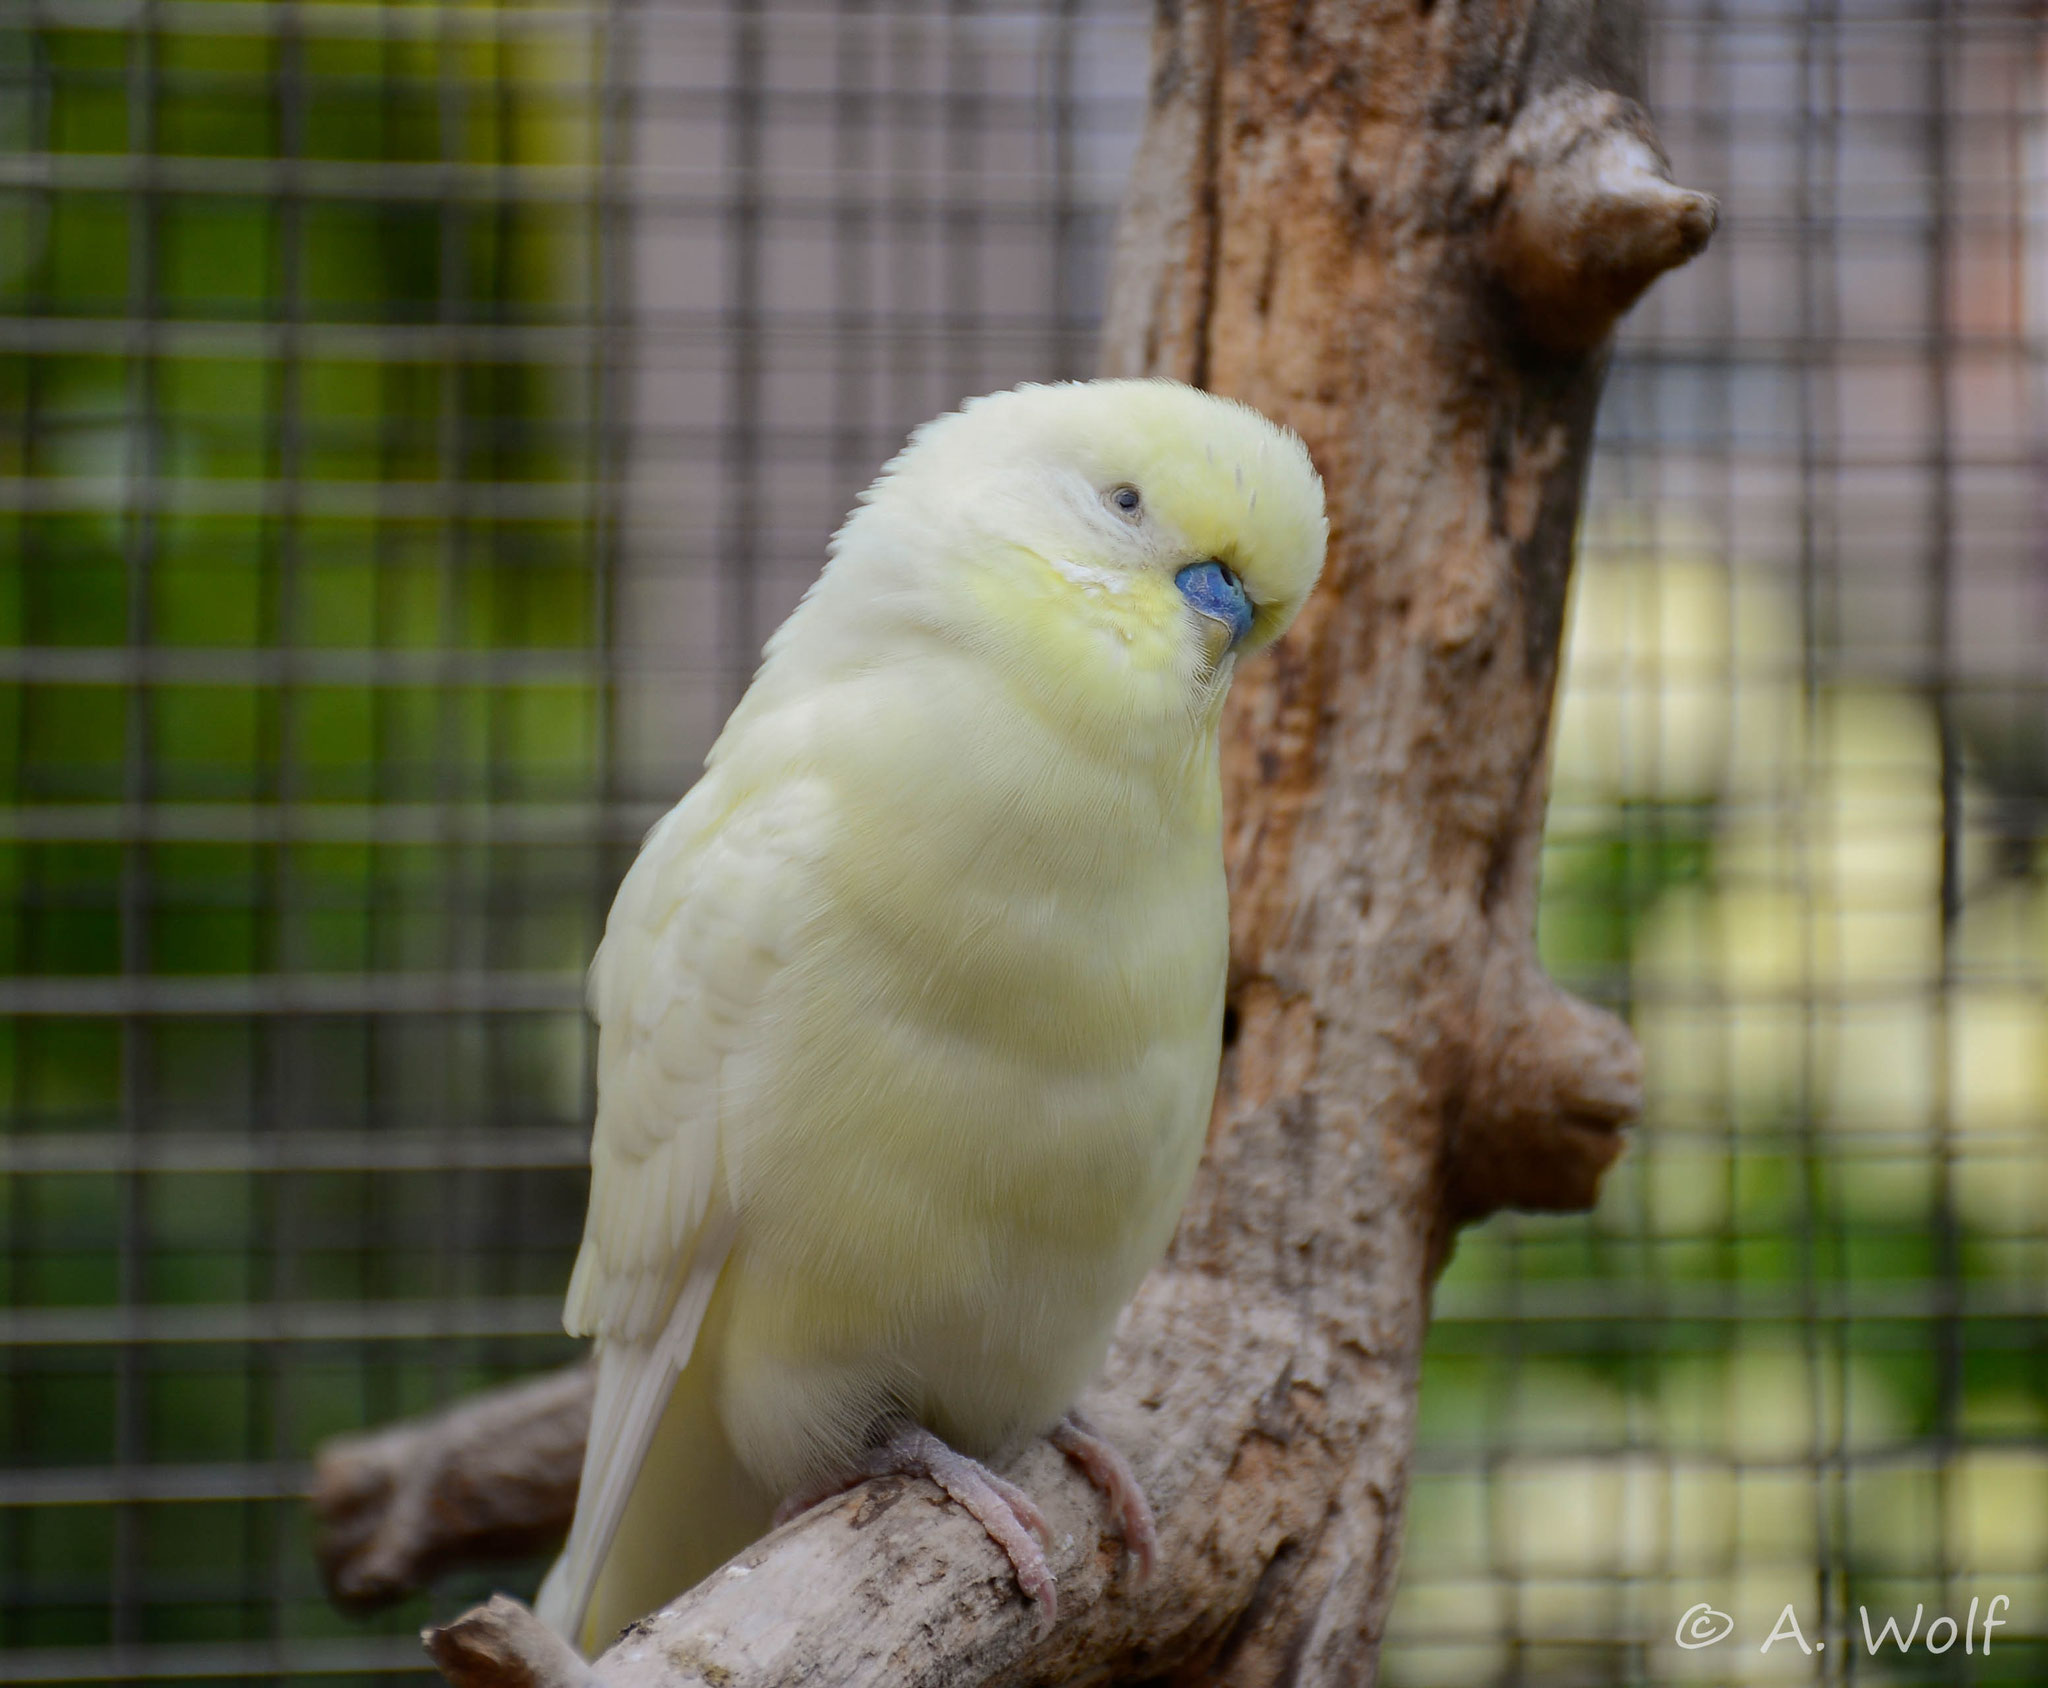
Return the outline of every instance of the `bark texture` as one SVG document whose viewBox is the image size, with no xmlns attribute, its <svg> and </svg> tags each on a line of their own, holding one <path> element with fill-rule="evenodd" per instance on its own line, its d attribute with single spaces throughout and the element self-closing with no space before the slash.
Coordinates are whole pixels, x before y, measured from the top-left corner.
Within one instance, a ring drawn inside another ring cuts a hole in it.
<svg viewBox="0 0 2048 1688">
<path fill-rule="evenodd" d="M 1354 1684 L 1371 1680 L 1394 1579 L 1428 1292 L 1458 1226 L 1504 1206 L 1557 1210 L 1588 1206 L 1639 1100 L 1638 1055 L 1624 1027 L 1551 984 L 1534 960 L 1533 917 L 1549 714 L 1575 523 L 1608 334 L 1655 275 L 1697 252 L 1713 228 L 1713 202 L 1671 186 L 1639 98 L 1639 8 L 1619 0 L 1161 0 L 1147 130 L 1121 229 L 1103 372 L 1169 374 L 1243 399 L 1302 433 L 1326 478 L 1333 532 L 1327 577 L 1286 642 L 1239 678 L 1224 750 L 1233 915 L 1232 1008 L 1209 1153 L 1168 1260 L 1139 1291 L 1085 1409 L 1129 1454 L 1159 1513 L 1161 1562 L 1145 1587 L 1132 1586 L 1092 1489 L 1044 1445 L 1013 1467 L 1055 1524 L 1062 1621 L 1042 1640 L 996 1550 L 927 1485 L 880 1480 L 770 1536 L 585 1666 L 549 1643 L 522 1607 L 495 1601 L 431 1641 L 457 1683 L 755 1684 L 1168 1682 Z"/>
</svg>

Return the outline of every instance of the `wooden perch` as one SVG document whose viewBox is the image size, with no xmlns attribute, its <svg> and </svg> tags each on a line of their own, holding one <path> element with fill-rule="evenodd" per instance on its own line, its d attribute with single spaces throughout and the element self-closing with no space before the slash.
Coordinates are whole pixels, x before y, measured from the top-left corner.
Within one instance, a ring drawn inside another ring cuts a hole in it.
<svg viewBox="0 0 2048 1688">
<path fill-rule="evenodd" d="M 502 1600 L 431 1638 L 438 1663 L 462 1684 L 1014 1684 L 1120 1680 L 1351 1685 L 1370 1680 L 1393 1587 L 1429 1290 L 1458 1226 L 1501 1206 L 1587 1206 L 1639 1100 L 1638 1056 L 1625 1028 L 1547 981 L 1534 960 L 1532 933 L 1548 729 L 1572 540 L 1609 330 L 1643 285 L 1706 239 L 1712 202 L 1670 187 L 1639 105 L 1639 11 L 1625 0 L 1503 0 L 1491 7 L 1368 0 L 1180 0 L 1159 14 L 1148 126 L 1119 239 L 1104 372 L 1172 374 L 1242 398 L 1303 433 L 1327 480 L 1334 534 L 1326 580 L 1284 645 L 1240 677 L 1223 752 L 1234 912 L 1231 1011 L 1210 1151 L 1168 1259 L 1138 1293 L 1086 1409 L 1130 1454 L 1160 1516 L 1160 1564 L 1136 1587 L 1088 1485 L 1044 1444 L 1011 1467 L 1055 1523 L 1062 1619 L 1042 1640 L 1001 1556 L 926 1484 L 881 1479 L 771 1535 L 585 1666 Z M 399 1510 L 432 1531 L 445 1511 L 407 1500 L 398 1481 L 375 1528 L 329 1493 L 323 1504 L 392 1565 L 446 1563 L 452 1546 L 388 1543 Z M 385 1457 L 430 1493 L 489 1403 L 426 1430 L 435 1458 Z M 352 1549 L 329 1557 L 337 1587 L 361 1574 Z"/>
<path fill-rule="evenodd" d="M 403 1597 L 457 1564 L 532 1555 L 558 1545 L 571 1515 L 589 1423 L 594 1380 L 589 1367 L 582 1366 L 503 1390 L 429 1419 L 404 1423 L 372 1435 L 338 1438 L 321 1448 L 315 1469 L 316 1553 L 330 1596 L 345 1609 L 371 1610 Z"/>
</svg>

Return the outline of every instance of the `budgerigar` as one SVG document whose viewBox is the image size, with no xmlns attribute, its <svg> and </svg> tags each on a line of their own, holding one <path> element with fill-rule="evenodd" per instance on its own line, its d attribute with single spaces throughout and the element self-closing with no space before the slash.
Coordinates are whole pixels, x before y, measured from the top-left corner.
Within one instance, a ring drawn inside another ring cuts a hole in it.
<svg viewBox="0 0 2048 1688">
<path fill-rule="evenodd" d="M 586 1651 L 706 1575 L 785 1514 L 884 1469 L 925 1473 L 979 1518 L 1048 1622 L 1056 1599 L 1031 1499 L 980 1464 L 1049 1432 L 1107 1493 L 1129 1547 L 1150 1554 L 1152 1515 L 1121 1457 L 1067 1414 L 1106 1352 L 1115 1317 L 1166 1246 L 1202 1148 L 1220 1056 L 1228 925 L 1219 815 L 1218 720 L 1235 663 L 1283 632 L 1318 576 L 1327 536 L 1321 484 L 1300 441 L 1247 408 L 1169 381 L 1107 381 L 1023 388 L 982 398 L 917 430 L 837 534 L 824 572 L 778 633 L 690 793 L 654 828 L 618 892 L 589 980 L 599 1039 L 592 1192 L 565 1323 L 596 1340 L 598 1385 L 574 1528 L 539 1600 L 542 1615 Z"/>
</svg>

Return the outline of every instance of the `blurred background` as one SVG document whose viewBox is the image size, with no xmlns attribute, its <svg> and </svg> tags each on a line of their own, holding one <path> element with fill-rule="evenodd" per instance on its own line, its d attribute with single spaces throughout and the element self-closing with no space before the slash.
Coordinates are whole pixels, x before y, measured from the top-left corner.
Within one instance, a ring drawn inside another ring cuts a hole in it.
<svg viewBox="0 0 2048 1688">
<path fill-rule="evenodd" d="M 1150 19 L 1138 0 L 266 3 L 262 0 L 0 0 L 0 1443 L 0 1681 L 418 1677 L 417 1626 L 510 1577 L 468 1577 L 366 1624 L 323 1604 L 300 1500 L 314 1443 L 570 1358 L 558 1301 L 580 1225 L 589 1074 L 578 978 L 634 841 L 681 789 L 854 494 L 913 423 L 979 390 L 1089 371 L 1114 213 L 1139 124 Z M 1392 1685 L 2048 1682 L 2048 564 L 2039 535 L 2048 477 L 2048 21 L 2021 0 L 1653 0 L 1653 106 L 1680 180 L 1723 197 L 1723 229 L 1704 259 L 1660 284 L 1622 333 L 1601 419 L 1561 705 L 1541 936 L 1557 973 L 1630 1017 L 1649 1052 L 1649 1115 L 1591 1218 L 1496 1219 L 1465 1238 L 1436 1298 L 1404 1570 L 1384 1666 Z M 2007 1595 L 1992 1652 L 1865 1656 L 1854 1612 L 1950 1614 Z M 1682 1652 L 1673 1631 L 1696 1601 L 1731 1613 L 1739 1642 Z M 1755 1650 L 1785 1603 L 1828 1651 Z"/>
</svg>

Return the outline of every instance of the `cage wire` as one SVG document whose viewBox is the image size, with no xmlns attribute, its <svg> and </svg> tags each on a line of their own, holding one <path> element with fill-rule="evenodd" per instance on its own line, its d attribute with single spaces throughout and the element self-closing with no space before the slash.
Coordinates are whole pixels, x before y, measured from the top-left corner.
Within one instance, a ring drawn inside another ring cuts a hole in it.
<svg viewBox="0 0 2048 1688">
<path fill-rule="evenodd" d="M 1664 3 L 1655 10 L 1652 105 L 1682 181 L 1720 195 L 1725 219 L 1708 257 L 1659 284 L 1623 332 L 1600 422 L 1571 619 L 1544 863 L 1541 940 L 1555 972 L 1631 1016 L 1647 1054 L 1648 1116 L 1590 1220 L 1502 1220 L 1468 1235 L 1443 1283 L 1421 1394 L 1422 1438 L 1387 1674 L 1395 1683 L 2048 1682 L 2048 1328 L 2041 1322 L 2048 1261 L 2048 909 L 2041 877 L 2043 820 L 2042 271 L 2041 14 L 2015 5 Z M 1697 1603 L 1725 1615 L 1726 1641 L 1683 1648 L 1680 1625 Z M 1802 1634 L 1766 1644 L 1789 1604 Z"/>
<path fill-rule="evenodd" d="M 0 857 L 6 877 L 1 1015 L 0 1681 L 381 1677 L 420 1670 L 416 1626 L 541 1569 L 467 1576 L 374 1621 L 342 1620 L 320 1598 L 301 1499 L 314 1444 L 569 1358 L 558 1304 L 580 1223 L 589 1079 L 578 975 L 639 833 L 680 792 L 853 495 L 914 423 L 977 391 L 1089 370 L 1116 203 L 1141 122 L 1149 19 L 1135 0 L 294 4 L 240 0 L 0 0 Z M 1601 417 L 1557 732 L 1541 938 L 1559 976 L 1632 1017 L 1649 1054 L 1649 1114 L 1592 1218 L 1497 1219 L 1466 1237 L 1436 1297 L 1402 1579 L 1383 1660 L 1390 1683 L 2048 1682 L 2048 922 L 2040 332 L 2048 319 L 2042 19 L 2020 4 L 1658 0 L 1651 99 L 1681 179 L 1723 197 L 1717 244 L 1653 292 L 1620 337 Z M 2007 1596 L 1991 1649 L 1927 1651 L 1929 1619 Z M 1696 1602 L 1730 1614 L 1725 1645 L 1682 1650 L 1677 1625 Z M 1906 1627 L 1922 1607 L 1911 1652 L 1866 1653 L 1856 1611 Z M 1809 1646 L 1757 1648 L 1790 1603 Z"/>
</svg>

